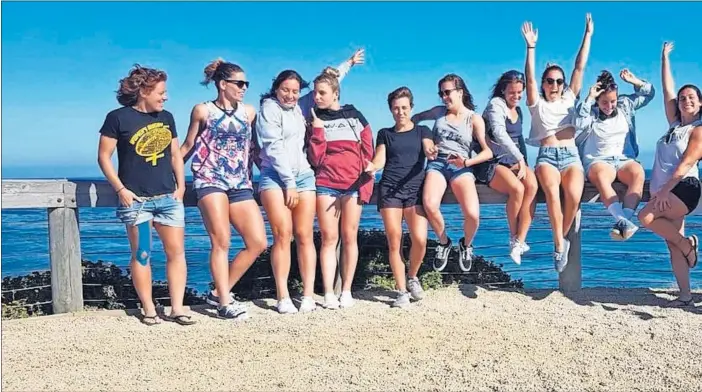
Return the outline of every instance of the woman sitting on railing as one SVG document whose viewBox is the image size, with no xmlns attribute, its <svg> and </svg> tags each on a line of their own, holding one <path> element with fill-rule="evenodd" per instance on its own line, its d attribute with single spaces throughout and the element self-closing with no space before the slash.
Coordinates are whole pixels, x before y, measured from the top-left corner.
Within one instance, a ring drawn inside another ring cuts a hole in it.
<svg viewBox="0 0 702 392">
<path fill-rule="evenodd" d="M 373 138 L 371 128 L 362 113 L 352 105 L 341 106 L 339 102 L 340 89 L 337 70 L 328 68 L 314 80 L 314 95 L 315 109 L 311 110 L 311 124 L 307 149 L 308 157 L 315 172 L 317 199 L 317 217 L 322 239 L 320 254 L 321 269 L 324 289 L 324 307 L 328 309 L 348 308 L 354 305 L 351 289 L 359 255 L 358 242 L 358 231 L 363 205 L 369 202 L 373 192 L 374 176 L 365 173 L 373 157 Z M 342 286 L 340 299 L 334 293 L 334 282 L 337 264 L 336 249 L 341 233 L 341 274 Z"/>
<path fill-rule="evenodd" d="M 313 91 L 300 98 L 300 90 L 308 85 L 295 70 L 285 70 L 276 77 L 269 92 L 262 96 L 260 110 L 256 123 L 256 130 L 260 147 L 261 168 L 259 187 L 261 202 L 266 212 L 273 236 L 271 259 L 277 290 L 277 311 L 283 314 L 299 312 L 289 297 L 288 278 L 291 262 L 291 243 L 293 234 L 297 243 L 298 259 L 303 285 L 303 295 L 299 311 L 306 312 L 316 310 L 316 304 L 313 298 L 316 260 L 316 252 L 313 240 L 313 231 L 316 202 L 315 193 L 315 178 L 305 152 L 306 119 L 313 104 Z M 361 49 L 338 67 L 340 82 L 353 65 L 363 63 L 363 53 Z"/>
<path fill-rule="evenodd" d="M 652 84 L 638 78 L 627 69 L 620 71 L 621 79 L 634 86 L 635 94 L 629 95 L 618 95 L 618 87 L 611 73 L 605 70 L 598 76 L 596 84 L 590 88 L 587 98 L 576 105 L 576 127 L 580 133 L 576 139 L 587 178 L 597 188 L 603 203 L 615 220 L 615 224 L 610 233 L 611 237 L 616 240 L 627 240 L 639 229 L 631 220 L 641 199 L 645 177 L 644 171 L 640 163 L 635 160 L 639 151 L 635 123 L 635 111 L 647 105 L 653 98 L 655 93 Z M 623 203 L 619 201 L 618 197 L 611 185 L 617 178 L 628 187 Z"/>
<path fill-rule="evenodd" d="M 535 198 L 538 188 L 537 180 L 532 169 L 528 167 L 526 146 L 522 132 L 523 116 L 519 105 L 525 85 L 524 74 L 515 70 L 502 74 L 493 89 L 491 99 L 483 113 L 486 125 L 488 142 L 495 158 L 476 167 L 475 173 L 478 180 L 489 185 L 493 189 L 508 196 L 506 211 L 510 234 L 509 242 L 511 259 L 517 264 L 521 264 L 521 256 L 530 249 L 526 242 L 527 233 L 533 220 L 535 208 Z"/>
<path fill-rule="evenodd" d="M 116 99 L 123 107 L 109 112 L 100 131 L 98 163 L 107 180 L 118 194 L 120 204 L 116 212 L 118 218 L 125 224 L 131 251 L 130 269 L 133 282 L 144 311 L 142 322 L 148 325 L 155 325 L 160 323 L 152 296 L 152 278 L 150 261 L 151 221 L 159 235 L 166 253 L 166 270 L 172 309 L 169 319 L 183 325 L 195 324 L 186 314 L 183 305 L 187 275 L 184 247 L 184 213 L 183 196 L 185 189 L 184 165 L 180 151 L 174 119 L 171 113 L 165 110 L 167 76 L 165 72 L 136 65 L 130 72 L 128 76 L 120 80 Z M 111 159 L 116 147 L 118 156 L 118 170 L 116 173 Z"/>
<path fill-rule="evenodd" d="M 579 206 L 584 186 L 584 173 L 575 142 L 574 109 L 576 98 L 581 90 L 583 73 L 589 53 L 591 37 L 594 29 L 590 14 L 587 14 L 585 33 L 576 60 L 571 79 L 571 86 L 567 85 L 563 69 L 557 65 L 548 65 L 542 74 L 540 86 L 535 79 L 535 50 L 538 34 L 529 21 L 523 24 L 522 31 L 527 47 L 525 71 L 526 79 L 527 104 L 531 114 L 531 128 L 530 137 L 527 143 L 540 147 L 534 169 L 545 196 L 555 249 L 553 255 L 554 267 L 560 274 L 567 266 L 570 243 L 565 237 L 573 225 Z M 563 210 L 561 206 L 560 193 L 561 185 L 564 193 Z"/>
<path fill-rule="evenodd" d="M 396 125 L 390 128 L 384 128 L 378 131 L 375 157 L 368 168 L 373 177 L 377 170 L 383 170 L 379 185 L 377 207 L 383 219 L 388 244 L 389 262 L 399 295 L 393 303 L 392 307 L 404 307 L 410 304 L 410 294 L 413 300 L 421 300 L 424 296 L 422 286 L 417 276 L 426 251 L 428 229 L 426 215 L 422 206 L 422 187 L 424 182 L 426 157 L 434 148 L 432 132 L 428 127 L 414 124 L 410 119 L 413 106 L 413 95 L 407 87 L 401 87 L 388 94 L 388 104 Z M 403 216 L 408 226 L 411 241 L 409 273 L 405 279 L 405 265 L 402 259 L 401 250 L 403 230 L 402 225 Z"/>
<path fill-rule="evenodd" d="M 459 242 L 459 267 L 464 273 L 471 269 L 474 255 L 472 242 L 479 227 L 479 201 L 472 167 L 493 158 L 492 152 L 487 144 L 485 136 L 485 123 L 482 117 L 474 112 L 475 108 L 472 97 L 462 78 L 454 74 L 448 74 L 438 82 L 439 95 L 444 104 L 412 116 L 412 122 L 416 124 L 428 120 L 435 120 L 433 135 L 436 146 L 431 151 L 424 185 L 423 204 L 428 220 L 439 239 L 433 266 L 435 270 L 441 271 L 446 267 L 453 243 L 447 234 L 440 206 L 446 189 L 449 184 L 461 208 L 464 216 L 463 228 L 464 235 Z M 480 146 L 481 152 L 474 155 L 473 150 L 475 141 Z"/>
<path fill-rule="evenodd" d="M 650 185 L 651 199 L 640 212 L 638 216 L 642 225 L 665 239 L 669 250 L 672 268 L 680 291 L 679 296 L 667 304 L 672 307 L 694 306 L 690 286 L 690 269 L 695 267 L 698 261 L 698 239 L 696 235 L 685 237 L 684 225 L 686 216 L 695 212 L 700 205 L 701 189 L 699 175 L 698 162 L 702 157 L 702 122 L 700 110 L 702 95 L 698 87 L 688 84 L 681 87 L 676 96 L 668 54 L 673 50 L 673 43 L 665 43 L 662 52 L 662 80 L 665 112 L 669 125 L 669 130 L 658 140 Z"/>
<path fill-rule="evenodd" d="M 197 104 L 193 108 L 187 136 L 180 150 L 186 161 L 192 155 L 193 187 L 197 196 L 200 211 L 211 242 L 210 267 L 216 291 L 210 291 L 206 298 L 206 303 L 217 307 L 217 316 L 224 319 L 244 319 L 248 317 L 246 306 L 235 300 L 231 291 L 257 258 L 267 247 L 265 226 L 261 212 L 254 198 L 252 181 L 253 155 L 252 126 L 256 113 L 254 107 L 242 102 L 249 85 L 242 68 L 235 64 L 218 59 L 205 68 L 203 86 L 213 82 L 217 90 L 217 96 L 215 100 Z M 231 225 L 239 232 L 245 245 L 228 266 L 228 258 L 231 240 Z"/>
</svg>

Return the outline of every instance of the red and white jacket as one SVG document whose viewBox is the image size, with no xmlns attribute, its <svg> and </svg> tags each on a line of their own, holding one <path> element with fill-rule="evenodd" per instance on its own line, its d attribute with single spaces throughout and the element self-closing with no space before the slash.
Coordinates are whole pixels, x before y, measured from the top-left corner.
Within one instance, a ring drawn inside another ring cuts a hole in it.
<svg viewBox="0 0 702 392">
<path fill-rule="evenodd" d="M 374 156 L 373 138 L 370 126 L 364 116 L 352 105 L 344 105 L 339 110 L 323 109 L 315 109 L 315 114 L 324 124 L 324 129 L 308 127 L 307 155 L 316 175 L 316 185 L 341 190 L 358 189 L 360 200 L 364 203 L 369 203 L 373 191 L 374 177 L 365 172 L 365 168 Z"/>
</svg>

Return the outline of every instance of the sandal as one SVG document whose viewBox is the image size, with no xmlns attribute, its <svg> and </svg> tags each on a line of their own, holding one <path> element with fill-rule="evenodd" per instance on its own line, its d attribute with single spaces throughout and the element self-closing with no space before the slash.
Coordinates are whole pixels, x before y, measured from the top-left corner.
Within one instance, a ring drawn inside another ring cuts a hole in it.
<svg viewBox="0 0 702 392">
<path fill-rule="evenodd" d="M 156 325 L 161 324 L 161 322 L 158 316 L 159 315 L 148 316 L 144 315 L 140 320 L 140 322 L 148 326 L 152 326 Z"/>
<path fill-rule="evenodd" d="M 686 239 L 690 241 L 691 245 L 691 247 L 690 251 L 685 254 L 684 255 L 685 258 L 690 269 L 695 268 L 698 262 L 698 249 L 699 245 L 697 236 L 696 235 L 692 235 L 686 238 Z M 690 259 L 689 257 L 691 253 L 693 253 L 694 251 L 694 258 L 692 264 L 690 263 Z"/>
<path fill-rule="evenodd" d="M 695 299 L 691 298 L 688 300 L 681 300 L 680 298 L 676 298 L 676 299 L 668 301 L 665 307 L 672 308 L 680 308 L 685 307 L 694 306 L 694 300 Z"/>
<path fill-rule="evenodd" d="M 179 315 L 175 316 L 168 316 L 168 320 L 176 323 L 180 325 L 185 326 L 193 325 L 197 323 L 196 321 L 191 321 L 191 316 L 185 315 Z"/>
</svg>

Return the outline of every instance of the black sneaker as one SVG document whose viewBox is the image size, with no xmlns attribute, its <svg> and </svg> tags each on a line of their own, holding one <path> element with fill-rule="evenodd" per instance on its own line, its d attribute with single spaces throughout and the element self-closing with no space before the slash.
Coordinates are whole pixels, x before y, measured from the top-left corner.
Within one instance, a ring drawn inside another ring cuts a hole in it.
<svg viewBox="0 0 702 392">
<path fill-rule="evenodd" d="M 206 297 L 206 303 L 214 307 L 219 307 L 220 303 L 219 298 L 216 294 L 215 296 L 211 290 Z M 229 294 L 231 302 L 235 301 L 234 295 L 231 291 Z"/>
</svg>

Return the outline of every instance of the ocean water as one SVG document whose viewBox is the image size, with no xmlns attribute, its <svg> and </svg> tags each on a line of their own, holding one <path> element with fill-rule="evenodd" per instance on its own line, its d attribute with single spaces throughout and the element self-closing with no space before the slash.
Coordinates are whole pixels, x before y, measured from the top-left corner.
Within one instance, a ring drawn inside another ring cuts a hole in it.
<svg viewBox="0 0 702 392">
<path fill-rule="evenodd" d="M 601 204 L 582 204 L 582 258 L 584 287 L 640 287 L 675 288 L 676 284 L 670 267 L 666 246 L 662 240 L 645 229 L 640 229 L 633 238 L 625 242 L 612 241 L 608 234 L 614 221 Z M 534 222 L 527 238 L 532 250 L 523 256 L 521 265 L 514 264 L 508 256 L 509 234 L 503 205 L 482 205 L 480 226 L 474 242 L 475 252 L 498 264 L 515 279 L 522 279 L 527 288 L 553 288 L 558 286 L 558 276 L 553 268 L 551 232 L 545 205 L 539 203 Z M 2 276 L 14 276 L 49 268 L 47 211 L 42 209 L 30 209 L 14 210 L 2 210 Z M 81 208 L 79 212 L 82 255 L 84 259 L 108 261 L 123 267 L 129 263 L 129 248 L 123 225 L 116 219 L 113 208 Z M 186 255 L 188 266 L 188 285 L 199 290 L 205 289 L 210 281 L 208 258 L 209 241 L 197 207 L 187 207 L 186 212 Z M 443 205 L 442 209 L 451 238 L 456 242 L 462 235 L 462 216 L 458 205 Z M 374 205 L 364 206 L 360 229 L 383 229 L 382 219 Z M 154 235 L 154 279 L 165 280 L 165 260 L 158 237 Z M 702 232 L 702 216 L 688 217 L 686 225 L 687 232 Z M 702 287 L 702 267 L 693 270 L 691 275 L 693 288 Z M 231 257 L 244 245 L 233 230 Z M 437 238 L 430 229 L 429 238 Z M 272 239 L 268 226 L 269 244 Z"/>
</svg>

